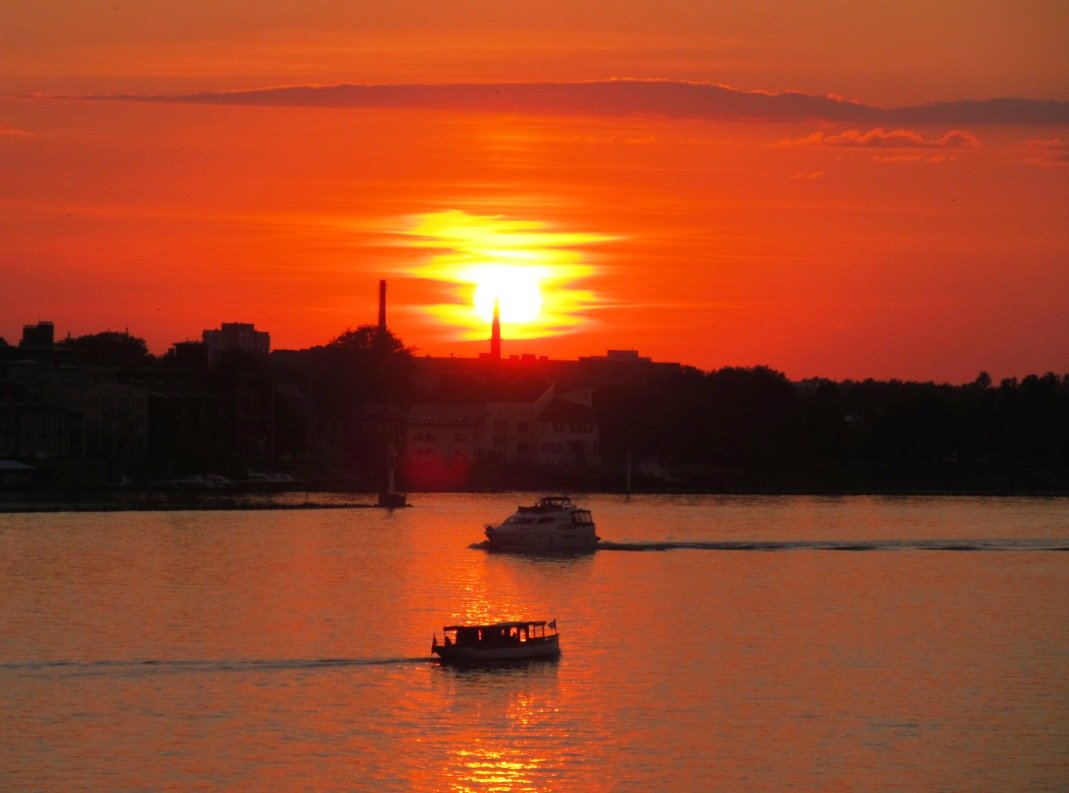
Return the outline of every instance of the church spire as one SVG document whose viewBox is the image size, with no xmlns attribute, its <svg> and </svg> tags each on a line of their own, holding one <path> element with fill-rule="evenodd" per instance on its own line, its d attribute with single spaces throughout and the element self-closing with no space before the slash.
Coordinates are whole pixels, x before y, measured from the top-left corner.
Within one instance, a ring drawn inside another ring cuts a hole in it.
<svg viewBox="0 0 1069 793">
<path fill-rule="evenodd" d="M 499 301 L 495 299 L 493 310 L 490 357 L 494 360 L 501 360 L 501 340 L 500 317 L 500 308 Z"/>
</svg>

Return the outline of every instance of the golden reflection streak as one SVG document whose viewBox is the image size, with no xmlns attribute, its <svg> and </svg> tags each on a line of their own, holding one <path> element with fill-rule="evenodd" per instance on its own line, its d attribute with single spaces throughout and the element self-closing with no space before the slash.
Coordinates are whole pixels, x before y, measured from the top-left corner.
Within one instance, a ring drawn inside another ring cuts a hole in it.
<svg viewBox="0 0 1069 793">
<path fill-rule="evenodd" d="M 456 781 L 450 788 L 457 791 L 503 791 L 532 790 L 536 789 L 534 783 L 535 773 L 540 769 L 536 762 L 519 762 L 506 759 L 503 752 L 487 749 L 484 751 L 460 750 L 456 752 L 456 757 L 467 778 L 464 782 Z"/>
<path fill-rule="evenodd" d="M 545 222 L 510 218 L 498 215 L 477 215 L 458 210 L 420 214 L 407 219 L 402 245 L 431 252 L 426 262 L 411 269 L 408 274 L 453 285 L 454 301 L 428 306 L 425 310 L 438 321 L 458 329 L 459 340 L 485 339 L 495 297 L 500 299 L 502 329 L 507 338 L 520 339 L 562 335 L 589 321 L 586 314 L 599 302 L 592 290 L 576 288 L 574 283 L 597 274 L 585 247 L 618 239 L 610 235 L 588 232 L 553 231 Z"/>
<path fill-rule="evenodd" d="M 453 687 L 448 693 L 456 717 L 439 762 L 444 788 L 459 793 L 484 793 L 488 791 L 534 791 L 547 789 L 546 781 L 555 779 L 571 741 L 570 728 L 558 720 L 556 702 L 559 696 L 556 662 L 537 662 L 531 667 L 514 670 L 517 674 L 495 686 L 496 675 L 487 675 L 489 682 L 483 679 L 483 670 L 442 677 Z M 506 581 L 497 580 L 488 568 L 495 566 L 488 554 L 467 554 L 444 570 L 444 584 L 457 598 L 447 623 L 472 624 L 524 619 L 547 612 L 545 603 L 532 603 L 509 594 L 518 589 L 506 567 Z"/>
</svg>

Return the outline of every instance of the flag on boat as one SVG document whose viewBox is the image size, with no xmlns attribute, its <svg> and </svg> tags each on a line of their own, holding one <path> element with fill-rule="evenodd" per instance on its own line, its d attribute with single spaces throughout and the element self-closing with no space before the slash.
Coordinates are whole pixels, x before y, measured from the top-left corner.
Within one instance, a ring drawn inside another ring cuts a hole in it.
<svg viewBox="0 0 1069 793">
<path fill-rule="evenodd" d="M 548 627 L 554 630 L 558 629 L 557 628 L 557 624 L 555 618 L 548 623 Z"/>
</svg>

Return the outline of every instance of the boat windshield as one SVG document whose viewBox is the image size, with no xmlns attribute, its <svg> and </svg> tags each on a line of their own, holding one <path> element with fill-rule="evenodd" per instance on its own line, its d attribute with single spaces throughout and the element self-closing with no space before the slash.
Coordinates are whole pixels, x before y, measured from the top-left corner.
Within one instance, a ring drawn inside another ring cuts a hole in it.
<svg viewBox="0 0 1069 793">
<path fill-rule="evenodd" d="M 522 516 L 511 516 L 506 519 L 505 523 L 512 524 L 526 525 L 536 523 L 536 517 Z"/>
</svg>

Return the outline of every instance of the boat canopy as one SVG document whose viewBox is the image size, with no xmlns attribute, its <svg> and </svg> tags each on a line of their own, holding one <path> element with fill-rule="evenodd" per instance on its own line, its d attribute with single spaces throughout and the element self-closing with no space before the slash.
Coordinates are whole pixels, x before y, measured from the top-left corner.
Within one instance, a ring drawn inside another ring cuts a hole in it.
<svg viewBox="0 0 1069 793">
<path fill-rule="evenodd" d="M 533 506 L 526 506 L 522 505 L 517 508 L 519 512 L 565 511 L 574 509 L 575 505 L 569 496 L 549 496 L 540 498 Z"/>
<path fill-rule="evenodd" d="M 556 619 L 548 621 L 510 621 L 482 624 L 455 625 L 443 627 L 443 631 L 454 631 L 468 629 L 487 629 L 521 627 L 539 628 L 548 626 L 552 630 L 556 630 Z"/>
</svg>

